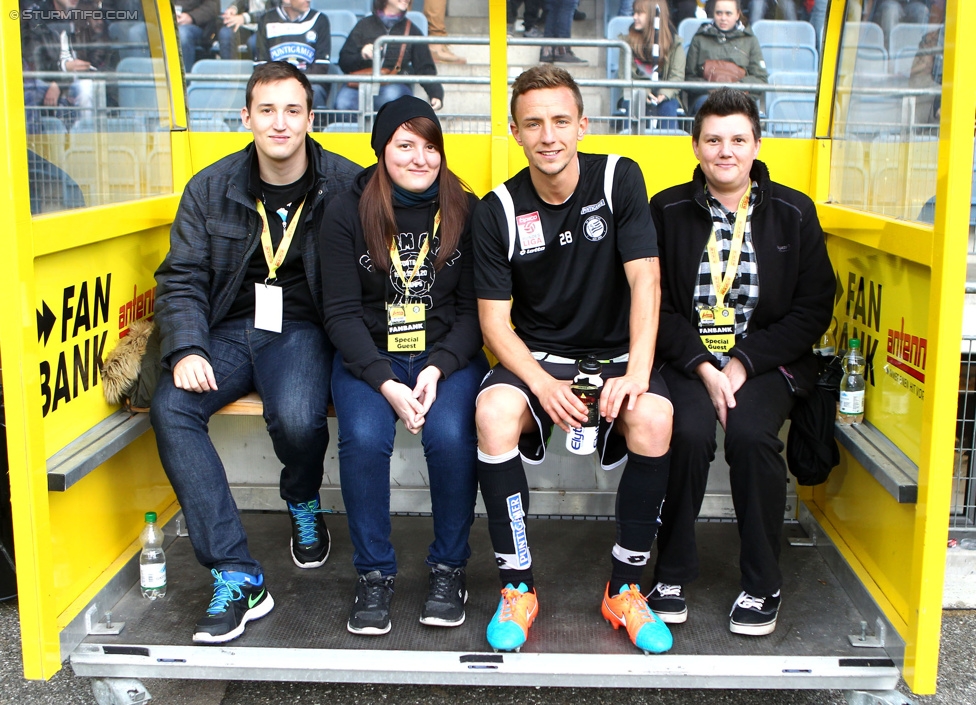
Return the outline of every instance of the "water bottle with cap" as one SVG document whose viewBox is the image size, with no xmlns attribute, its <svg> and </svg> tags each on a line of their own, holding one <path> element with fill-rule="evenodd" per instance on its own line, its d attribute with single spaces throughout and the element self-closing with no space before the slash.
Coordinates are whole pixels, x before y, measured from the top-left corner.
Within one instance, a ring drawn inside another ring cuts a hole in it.
<svg viewBox="0 0 976 705">
<path fill-rule="evenodd" d="M 849 343 L 849 348 L 842 361 L 844 375 L 841 380 L 837 418 L 837 422 L 844 425 L 858 424 L 863 421 L 864 413 L 865 383 L 864 376 L 865 360 L 860 351 L 860 339 L 852 338 Z"/>
<path fill-rule="evenodd" d="M 587 408 L 587 418 L 580 427 L 572 427 L 567 435 L 566 446 L 571 453 L 582 455 L 587 455 L 596 450 L 600 419 L 599 410 L 599 397 L 603 383 L 601 375 L 603 365 L 595 357 L 587 356 L 578 361 L 578 373 L 575 377 L 571 386 L 572 394 L 580 399 Z"/>
<path fill-rule="evenodd" d="M 157 516 L 155 512 L 146 512 L 145 517 L 146 523 L 141 533 L 140 538 L 143 548 L 140 555 L 140 583 L 142 596 L 152 600 L 164 597 L 166 593 L 166 561 L 163 549 L 164 534 L 157 524 Z"/>
</svg>

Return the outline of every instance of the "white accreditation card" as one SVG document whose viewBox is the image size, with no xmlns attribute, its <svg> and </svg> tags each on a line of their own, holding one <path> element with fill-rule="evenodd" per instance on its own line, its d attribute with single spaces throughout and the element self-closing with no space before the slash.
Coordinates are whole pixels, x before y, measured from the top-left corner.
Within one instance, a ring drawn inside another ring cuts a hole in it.
<svg viewBox="0 0 976 705">
<path fill-rule="evenodd" d="M 282 331 L 283 307 L 282 288 L 278 286 L 273 286 L 262 283 L 255 283 L 255 328 L 278 333 Z"/>
</svg>

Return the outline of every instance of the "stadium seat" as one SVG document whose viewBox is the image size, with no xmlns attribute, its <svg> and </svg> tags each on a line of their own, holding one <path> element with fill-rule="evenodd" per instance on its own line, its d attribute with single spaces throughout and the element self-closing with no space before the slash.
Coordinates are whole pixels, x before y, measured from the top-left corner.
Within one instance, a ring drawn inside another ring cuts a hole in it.
<svg viewBox="0 0 976 705">
<path fill-rule="evenodd" d="M 682 20 L 677 29 L 678 34 L 681 38 L 686 52 L 690 44 L 693 37 L 697 32 L 700 26 L 704 23 L 710 21 L 696 18 L 687 18 Z"/>
<path fill-rule="evenodd" d="M 931 24 L 914 24 L 906 23 L 895 26 L 890 35 L 888 52 L 889 58 L 889 68 L 892 73 L 905 77 L 910 75 L 911 68 L 923 37 L 932 32 L 939 32 L 943 25 Z"/>
<path fill-rule="evenodd" d="M 360 18 L 364 17 L 372 13 L 372 0 L 311 0 L 311 7 L 319 11 L 334 10 L 346 10 L 351 11 Z"/>
<path fill-rule="evenodd" d="M 761 20 L 752 24 L 752 30 L 762 46 L 771 45 L 781 45 L 808 46 L 816 50 L 816 33 L 810 22 L 800 21 L 770 20 Z"/>
</svg>

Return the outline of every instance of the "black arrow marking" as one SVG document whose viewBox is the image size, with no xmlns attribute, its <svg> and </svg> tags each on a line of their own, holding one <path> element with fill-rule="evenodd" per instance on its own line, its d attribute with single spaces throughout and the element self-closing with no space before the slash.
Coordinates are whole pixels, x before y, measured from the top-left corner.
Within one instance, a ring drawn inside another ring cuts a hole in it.
<svg viewBox="0 0 976 705">
<path fill-rule="evenodd" d="M 43 337 L 45 346 L 56 321 L 56 316 L 43 299 L 42 301 L 43 313 L 40 309 L 36 311 L 38 343 Z"/>
</svg>

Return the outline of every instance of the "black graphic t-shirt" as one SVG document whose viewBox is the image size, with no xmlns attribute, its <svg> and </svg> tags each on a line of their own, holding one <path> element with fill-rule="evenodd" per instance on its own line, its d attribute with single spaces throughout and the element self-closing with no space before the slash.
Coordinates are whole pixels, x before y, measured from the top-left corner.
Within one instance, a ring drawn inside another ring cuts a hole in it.
<svg viewBox="0 0 976 705">
<path fill-rule="evenodd" d="M 263 201 L 269 220 L 269 230 L 273 247 L 277 250 L 283 237 L 284 229 L 296 215 L 298 203 L 305 199 L 300 222 L 282 265 L 276 273 L 276 279 L 271 285 L 282 287 L 283 320 L 320 322 L 321 318 L 312 298 L 303 260 L 303 238 L 315 236 L 309 230 L 307 216 L 312 207 L 314 175 L 311 165 L 300 179 L 291 184 L 277 186 L 265 183 L 258 177 L 255 158 L 252 177 L 253 195 Z M 268 265 L 260 242 L 250 258 L 242 285 L 226 317 L 230 318 L 253 318 L 255 311 L 255 283 L 264 282 L 268 275 Z"/>
<path fill-rule="evenodd" d="M 612 358 L 629 350 L 630 289 L 623 266 L 625 262 L 658 255 L 656 232 L 647 203 L 645 184 L 639 166 L 629 158 L 579 153 L 580 179 L 576 190 L 566 202 L 555 206 L 542 201 L 532 185 L 528 167 L 483 199 L 475 213 L 472 230 L 475 259 L 475 287 L 478 299 L 513 300 L 511 317 L 517 334 L 530 349 L 576 358 L 589 353 Z M 512 209 L 508 214 L 498 191 L 506 188 Z"/>
</svg>

